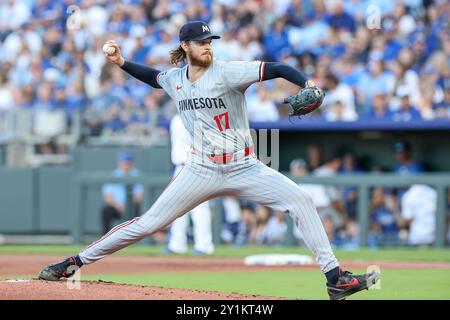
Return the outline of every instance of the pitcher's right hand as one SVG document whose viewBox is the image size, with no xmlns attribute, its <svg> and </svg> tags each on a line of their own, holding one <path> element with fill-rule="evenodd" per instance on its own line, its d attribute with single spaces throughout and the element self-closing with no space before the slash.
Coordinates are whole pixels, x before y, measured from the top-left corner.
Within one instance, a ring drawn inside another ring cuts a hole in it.
<svg viewBox="0 0 450 320">
<path fill-rule="evenodd" d="M 110 62 L 115 64 L 119 66 L 120 68 L 125 62 L 125 60 L 121 54 L 121 51 L 119 45 L 113 40 L 109 40 L 105 42 L 105 45 L 107 45 L 111 46 L 115 48 L 115 52 L 112 54 L 111 55 L 105 54 L 106 57 Z"/>
</svg>

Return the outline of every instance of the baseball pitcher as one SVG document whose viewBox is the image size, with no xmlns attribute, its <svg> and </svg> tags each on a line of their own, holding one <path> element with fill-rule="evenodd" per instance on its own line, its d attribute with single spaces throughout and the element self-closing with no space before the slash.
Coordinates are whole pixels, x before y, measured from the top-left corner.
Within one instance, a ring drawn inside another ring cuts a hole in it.
<svg viewBox="0 0 450 320">
<path fill-rule="evenodd" d="M 246 111 L 245 91 L 253 83 L 281 77 L 301 87 L 301 91 L 296 95 L 287 98 L 285 102 L 292 105 L 292 115 L 302 115 L 317 109 L 322 103 L 324 93 L 296 69 L 284 63 L 255 61 L 248 62 L 238 61 L 227 62 L 213 59 L 212 40 L 221 38 L 212 34 L 208 25 L 200 21 L 191 21 L 182 26 L 179 35 L 180 45 L 170 53 L 171 63 L 187 62 L 185 66 L 162 71 L 125 60 L 117 43 L 111 40 L 106 43 L 108 60 L 118 66 L 131 75 L 155 88 L 161 88 L 175 101 L 180 117 L 191 138 L 191 151 L 186 164 L 148 211 L 141 216 L 117 226 L 76 255 L 47 266 L 39 273 L 38 278 L 46 280 L 56 280 L 69 277 L 74 273 L 69 267 L 93 263 L 162 229 L 203 202 L 218 196 L 231 195 L 267 206 L 275 210 L 288 213 L 303 235 L 306 245 L 312 252 L 326 278 L 326 285 L 330 299 L 343 299 L 352 294 L 372 286 L 379 278 L 379 274 L 375 272 L 358 276 L 342 270 L 333 252 L 311 197 L 290 179 L 260 162 L 254 154 Z"/>
</svg>

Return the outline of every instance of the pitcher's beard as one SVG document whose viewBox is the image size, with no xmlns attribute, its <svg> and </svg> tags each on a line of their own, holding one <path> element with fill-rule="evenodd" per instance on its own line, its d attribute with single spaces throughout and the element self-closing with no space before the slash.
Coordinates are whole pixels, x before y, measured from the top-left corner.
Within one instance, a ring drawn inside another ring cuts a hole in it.
<svg viewBox="0 0 450 320">
<path fill-rule="evenodd" d="M 198 66 L 203 68 L 207 68 L 211 65 L 212 61 L 212 53 L 209 55 L 203 55 L 199 58 L 189 55 L 189 58 L 191 65 Z"/>
</svg>

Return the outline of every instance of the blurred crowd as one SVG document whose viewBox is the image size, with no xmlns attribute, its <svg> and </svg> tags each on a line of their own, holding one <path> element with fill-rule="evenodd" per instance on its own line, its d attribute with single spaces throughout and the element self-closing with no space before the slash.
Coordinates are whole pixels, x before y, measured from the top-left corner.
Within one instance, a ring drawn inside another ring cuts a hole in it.
<svg viewBox="0 0 450 320">
<path fill-rule="evenodd" d="M 371 249 L 386 246 L 432 246 L 435 240 L 436 232 L 437 190 L 427 185 L 416 184 L 409 187 L 392 188 L 380 185 L 370 188 L 370 208 L 368 245 Z M 261 245 L 283 245 L 290 243 L 305 245 L 300 231 L 294 226 L 289 230 L 287 216 L 282 212 L 274 211 L 266 207 L 232 198 L 224 198 L 223 205 L 225 216 L 224 227 L 221 234 L 222 241 L 234 245 L 256 244 Z M 351 151 L 339 151 L 326 157 L 323 156 L 323 147 L 315 144 L 309 146 L 306 159 L 298 158 L 290 162 L 290 176 L 299 179 L 308 175 L 319 177 L 329 177 L 348 174 L 357 175 L 363 173 L 394 173 L 398 175 L 416 175 L 425 171 L 425 167 L 414 159 L 411 145 L 406 140 L 393 145 L 393 156 L 396 160 L 394 167 L 390 168 L 361 166 L 358 158 Z M 360 247 L 358 207 L 358 188 L 349 186 L 341 187 L 330 185 L 299 183 L 299 186 L 311 195 L 328 237 L 334 247 L 345 249 L 356 249 Z M 291 233 L 294 237 L 294 242 L 288 238 Z M 448 201 L 450 210 L 450 189 Z M 450 242 L 450 233 L 446 236 Z"/>
<path fill-rule="evenodd" d="M 281 61 L 300 69 L 326 91 L 324 106 L 304 119 L 315 118 L 330 121 L 398 121 L 450 119 L 450 34 L 449 30 L 450 4 L 447 0 L 278 0 L 124 0 L 120 1 L 92 0 L 0 0 L 0 110 L 63 110 L 70 124 L 73 112 L 82 112 L 83 134 L 90 137 L 107 137 L 125 134 L 146 135 L 153 128 L 167 129 L 169 120 L 176 111 L 175 105 L 162 90 L 156 90 L 130 77 L 120 69 L 106 62 L 102 49 L 105 40 L 113 39 L 119 42 L 124 58 L 163 70 L 171 67 L 168 52 L 179 45 L 178 36 L 179 28 L 188 20 L 204 20 L 223 38 L 213 43 L 215 58 L 227 60 L 248 60 Z M 404 241 L 414 244 L 429 244 L 431 238 L 424 236 L 416 241 L 405 237 L 401 230 L 422 230 L 414 226 L 414 208 L 425 206 L 424 212 L 433 212 L 435 208 L 427 206 L 435 196 L 434 189 L 418 186 L 412 190 L 391 189 L 379 186 L 371 190 L 371 242 L 374 246 Z M 223 203 L 227 219 L 221 236 L 223 241 L 234 244 L 282 244 L 289 229 L 282 213 L 227 197 Z M 309 185 L 304 187 L 311 192 L 328 235 L 334 246 L 357 246 L 358 227 L 356 209 L 357 193 L 355 189 Z M 282 102 L 285 97 L 298 92 L 298 88 L 281 78 L 251 86 L 246 93 L 249 121 L 275 121 L 288 117 L 289 109 Z M 329 159 L 320 158 L 320 148 L 310 148 L 307 160 L 295 159 L 291 165 L 291 174 L 298 177 L 307 174 L 322 176 L 347 173 L 391 171 L 386 168 L 359 169 L 357 160 L 352 153 L 336 154 Z M 412 159 L 408 143 L 400 143 L 394 147 L 398 162 L 391 172 L 416 174 L 424 168 Z M 422 225 L 433 226 L 434 220 L 428 215 L 419 219 Z M 423 202 L 410 204 L 420 200 L 420 196 L 426 197 Z"/>
<path fill-rule="evenodd" d="M 83 132 L 88 136 L 110 136 L 124 133 L 147 134 L 151 127 L 167 128 L 168 120 L 176 111 L 173 103 L 164 93 L 127 76 L 123 71 L 107 63 L 101 48 L 106 39 L 115 39 L 120 45 L 125 58 L 164 70 L 170 67 L 169 51 L 178 46 L 178 33 L 180 26 L 189 20 L 205 20 L 215 32 L 223 38 L 213 43 L 215 58 L 229 60 L 249 60 L 282 61 L 300 69 L 327 91 L 325 106 L 310 116 L 331 121 L 347 121 L 383 119 L 396 121 L 425 120 L 440 118 L 450 119 L 450 70 L 449 65 L 450 43 L 449 22 L 450 4 L 444 0 L 348 0 L 220 0 L 214 1 L 170 0 L 125 0 L 121 1 L 91 0 L 1 0 L 0 5 L 0 109 L 65 110 L 69 122 L 74 111 L 82 111 L 85 124 Z M 253 121 L 276 121 L 287 116 L 289 110 L 282 102 L 285 97 L 297 92 L 298 88 L 284 80 L 279 79 L 250 87 L 247 95 L 249 119 Z"/>
</svg>

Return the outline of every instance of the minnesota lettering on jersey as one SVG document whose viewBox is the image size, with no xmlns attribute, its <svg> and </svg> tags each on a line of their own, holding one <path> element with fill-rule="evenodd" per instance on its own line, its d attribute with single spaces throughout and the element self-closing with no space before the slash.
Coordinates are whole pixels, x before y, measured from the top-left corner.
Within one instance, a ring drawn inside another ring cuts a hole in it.
<svg viewBox="0 0 450 320">
<path fill-rule="evenodd" d="M 179 103 L 179 111 L 195 110 L 207 108 L 209 109 L 213 108 L 218 109 L 226 109 L 226 105 L 225 104 L 221 98 L 196 98 L 192 99 L 187 99 L 181 100 L 177 103 Z"/>
</svg>

